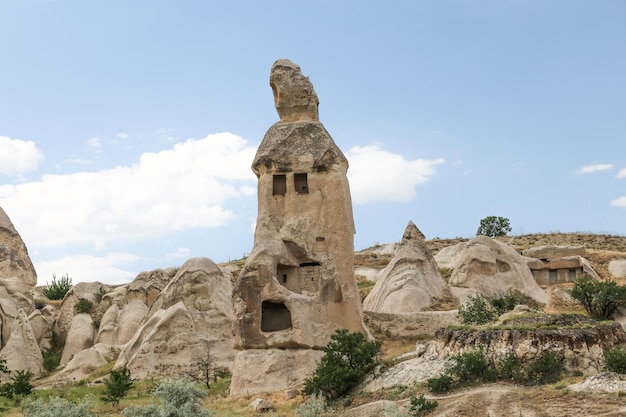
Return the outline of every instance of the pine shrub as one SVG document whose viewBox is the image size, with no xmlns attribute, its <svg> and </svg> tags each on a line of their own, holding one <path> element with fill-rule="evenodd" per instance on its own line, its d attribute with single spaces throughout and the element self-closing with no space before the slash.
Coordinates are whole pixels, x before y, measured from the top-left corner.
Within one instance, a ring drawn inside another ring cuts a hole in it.
<svg viewBox="0 0 626 417">
<path fill-rule="evenodd" d="M 132 387 L 134 382 L 131 377 L 130 370 L 125 367 L 118 370 L 110 370 L 109 377 L 105 382 L 105 392 L 102 398 L 104 402 L 114 405 L 118 405 L 121 399 L 124 398 Z"/>
<path fill-rule="evenodd" d="M 494 318 L 496 313 L 482 295 L 479 294 L 475 296 L 471 295 L 468 295 L 469 301 L 459 307 L 458 313 L 463 324 L 467 324 L 482 325 L 491 322 Z"/>
<path fill-rule="evenodd" d="M 63 276 L 57 281 L 56 275 L 53 273 L 53 278 L 51 283 L 46 282 L 46 286 L 42 290 L 43 295 L 50 300 L 62 300 L 67 293 L 72 287 L 72 280 L 67 273 Z"/>
</svg>

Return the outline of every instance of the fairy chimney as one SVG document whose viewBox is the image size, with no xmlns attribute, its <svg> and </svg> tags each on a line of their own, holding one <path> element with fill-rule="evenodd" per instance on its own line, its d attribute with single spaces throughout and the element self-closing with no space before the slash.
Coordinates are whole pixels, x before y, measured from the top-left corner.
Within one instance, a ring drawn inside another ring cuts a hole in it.
<svg viewBox="0 0 626 417">
<path fill-rule="evenodd" d="M 233 295 L 236 317 L 234 325 L 235 345 L 237 349 L 318 349 L 325 346 L 336 329 L 342 328 L 370 335 L 363 322 L 361 303 L 355 280 L 353 260 L 354 247 L 353 236 L 355 232 L 347 173 L 348 161 L 318 119 L 318 98 L 309 79 L 301 74 L 300 67 L 287 60 L 277 60 L 271 68 L 270 82 L 280 120 L 268 130 L 251 165 L 258 179 L 258 216 L 253 249 L 235 285 Z"/>
</svg>

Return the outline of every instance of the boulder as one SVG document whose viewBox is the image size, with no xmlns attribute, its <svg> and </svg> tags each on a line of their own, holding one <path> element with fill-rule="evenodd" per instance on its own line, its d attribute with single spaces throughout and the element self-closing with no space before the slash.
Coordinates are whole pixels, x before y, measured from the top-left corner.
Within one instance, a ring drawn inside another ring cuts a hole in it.
<svg viewBox="0 0 626 417">
<path fill-rule="evenodd" d="M 459 287 L 477 292 L 490 297 L 500 297 L 509 290 L 517 290 L 529 296 L 539 303 L 544 304 L 548 303 L 548 296 L 538 285 L 524 259 L 519 253 L 509 246 L 487 236 L 479 236 L 461 244 L 461 249 L 452 264 L 453 271 L 447 283 L 452 287 Z"/>
<path fill-rule="evenodd" d="M 614 372 L 603 372 L 596 375 L 593 375 L 578 383 L 569 385 L 568 388 L 574 391 L 578 391 L 604 393 L 621 393 L 626 392 L 626 375 L 621 375 Z"/>
<path fill-rule="evenodd" d="M 71 322 L 65 343 L 60 363 L 61 365 L 65 365 L 71 360 L 74 355 L 83 350 L 91 347 L 94 343 L 94 336 L 95 331 L 93 321 L 90 315 L 86 313 L 82 313 L 76 315 Z"/>
<path fill-rule="evenodd" d="M 612 278 L 626 278 L 626 259 L 612 259 L 608 265 L 608 270 Z"/>
<path fill-rule="evenodd" d="M 43 369 L 43 357 L 36 337 L 24 310 L 20 309 L 11 324 L 12 332 L 6 344 L 0 352 L 0 358 L 6 360 L 6 366 L 11 370 L 20 370 L 29 371 L 36 377 L 40 375 Z"/>
<path fill-rule="evenodd" d="M 251 349 L 241 351 L 236 355 L 233 370 L 233 374 L 229 393 L 233 397 L 241 397 L 288 390 L 302 386 L 306 378 L 313 374 L 324 352 L 317 350 L 295 349 Z"/>
<path fill-rule="evenodd" d="M 437 263 L 423 240 L 423 235 L 411 220 L 404 233 L 401 245 L 392 260 L 382 272 L 376 284 L 364 301 L 363 306 L 364 310 L 385 313 L 405 313 L 418 312 L 426 309 L 433 303 L 436 298 L 441 297 L 447 286 L 438 269 Z"/>
<path fill-rule="evenodd" d="M 273 403 L 268 400 L 261 398 L 256 398 L 250 405 L 253 409 L 255 413 L 262 413 L 269 412 L 274 410 L 274 406 Z"/>
<path fill-rule="evenodd" d="M 544 260 L 549 260 L 566 257 L 579 256 L 586 257 L 586 250 L 585 246 L 576 245 L 564 246 L 551 246 L 542 246 L 532 247 L 522 251 L 522 256 Z"/>
</svg>

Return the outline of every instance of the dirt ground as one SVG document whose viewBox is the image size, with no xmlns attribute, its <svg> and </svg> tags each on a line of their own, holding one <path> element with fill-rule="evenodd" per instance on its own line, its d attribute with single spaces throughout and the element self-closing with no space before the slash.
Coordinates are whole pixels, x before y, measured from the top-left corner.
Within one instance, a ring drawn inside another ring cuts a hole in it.
<svg viewBox="0 0 626 417">
<path fill-rule="evenodd" d="M 572 417 L 576 416 L 611 417 L 626 416 L 626 393 L 597 394 L 593 393 L 583 393 L 571 391 L 565 387 L 558 389 L 554 386 L 528 387 L 522 387 L 505 384 L 490 384 L 455 392 L 444 396 L 425 395 L 429 399 L 436 399 L 440 404 L 430 416 L 437 417 L 544 417 Z"/>
</svg>

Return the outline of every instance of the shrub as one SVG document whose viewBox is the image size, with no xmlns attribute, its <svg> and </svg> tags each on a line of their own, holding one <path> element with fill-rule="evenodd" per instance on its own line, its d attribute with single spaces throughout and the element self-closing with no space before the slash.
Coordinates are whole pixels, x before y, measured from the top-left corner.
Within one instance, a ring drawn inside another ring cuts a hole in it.
<svg viewBox="0 0 626 417">
<path fill-rule="evenodd" d="M 626 374 L 626 352 L 617 346 L 616 348 L 610 349 L 606 349 L 604 352 L 605 365 L 604 366 L 607 371 L 611 371 L 620 374 Z"/>
<path fill-rule="evenodd" d="M 478 381 L 487 382 L 492 382 L 497 380 L 497 373 L 492 364 L 484 349 L 477 349 L 475 350 L 451 356 L 452 363 L 446 370 L 447 373 L 457 378 L 459 382 L 474 382 Z"/>
<path fill-rule="evenodd" d="M 336 398 L 342 396 L 359 383 L 364 377 L 367 371 L 377 363 L 376 358 L 380 348 L 380 343 L 374 341 L 368 342 L 362 333 L 356 332 L 351 333 L 344 329 L 339 329 L 331 336 L 331 340 L 324 349 L 324 354 L 312 377 L 306 380 L 303 392 L 308 395 L 316 393 L 331 398 Z"/>
<path fill-rule="evenodd" d="M 519 291 L 520 290 L 509 289 L 502 297 L 491 299 L 490 304 L 493 308 L 498 316 L 503 314 L 514 309 L 518 305 L 524 304 L 532 308 L 538 308 L 539 306 L 537 302 L 529 296 Z"/>
<path fill-rule="evenodd" d="M 46 286 L 42 290 L 43 295 L 50 300 L 62 300 L 67 293 L 72 287 L 72 280 L 67 273 L 63 276 L 57 281 L 56 275 L 53 273 L 53 278 L 51 283 L 49 285 L 46 281 Z"/>
<path fill-rule="evenodd" d="M 160 405 L 152 404 L 148 406 L 135 406 L 125 409 L 122 413 L 124 417 L 208 417 L 215 416 L 215 413 L 209 411 L 203 408 L 200 399 L 206 396 L 205 392 L 197 387 L 194 383 L 189 381 L 179 379 L 177 380 L 166 380 L 160 383 L 152 393 L 152 397 L 160 398 Z"/>
<path fill-rule="evenodd" d="M 412 417 L 417 417 L 426 415 L 436 409 L 438 405 L 438 401 L 434 400 L 427 400 L 422 393 L 418 397 L 412 396 L 410 401 L 409 416 Z"/>
<path fill-rule="evenodd" d="M 76 314 L 86 313 L 90 313 L 93 307 L 93 303 L 86 299 L 82 299 L 82 298 L 78 300 L 78 301 L 74 306 L 74 310 Z"/>
<path fill-rule="evenodd" d="M 46 352 L 42 352 L 43 356 L 43 365 L 44 369 L 48 372 L 53 372 L 59 366 L 62 354 L 56 351 L 50 351 Z"/>
<path fill-rule="evenodd" d="M 553 383 L 559 381 L 565 369 L 562 358 L 559 358 L 555 352 L 551 351 L 547 351 L 537 360 L 529 364 L 525 369 L 528 379 L 538 385 Z"/>
<path fill-rule="evenodd" d="M 458 313 L 461 318 L 462 323 L 467 324 L 474 324 L 479 325 L 491 322 L 495 318 L 495 313 L 482 295 L 479 294 L 475 296 L 471 295 L 468 295 L 469 301 L 461 306 L 458 311 Z"/>
<path fill-rule="evenodd" d="M 501 357 L 497 362 L 496 367 L 499 378 L 521 382 L 525 379 L 523 367 L 518 357 L 512 353 L 508 353 Z"/>
<path fill-rule="evenodd" d="M 509 219 L 507 218 L 496 216 L 487 216 L 481 220 L 476 235 L 483 235 L 491 237 L 497 237 L 504 236 L 512 230 Z"/>
<path fill-rule="evenodd" d="M 121 399 L 125 397 L 133 385 L 133 380 L 131 377 L 130 370 L 125 367 L 118 370 L 111 370 L 109 373 L 109 377 L 105 382 L 105 391 L 102 400 L 107 403 L 111 403 L 113 405 L 118 405 Z"/>
<path fill-rule="evenodd" d="M 453 378 L 445 373 L 438 377 L 431 378 L 427 380 L 427 387 L 429 391 L 436 394 L 440 394 L 445 393 L 451 390 L 453 382 Z"/>
<path fill-rule="evenodd" d="M 295 414 L 299 417 L 320 417 L 333 415 L 330 409 L 329 409 L 323 396 L 317 394 L 313 394 L 306 402 L 298 407 Z"/>
<path fill-rule="evenodd" d="M 57 417 L 61 416 L 66 417 L 98 417 L 94 412 L 90 410 L 93 400 L 91 396 L 77 402 L 72 402 L 61 398 L 55 397 L 46 402 L 42 399 L 26 402 L 23 408 L 24 417 Z"/>
<path fill-rule="evenodd" d="M 584 277 L 576 281 L 573 288 L 570 292 L 571 296 L 582 304 L 591 317 L 598 320 L 609 320 L 613 315 L 618 307 L 626 305 L 626 287 L 618 286 L 616 282 L 611 280 L 602 281 L 594 280 L 588 277 Z"/>
</svg>

